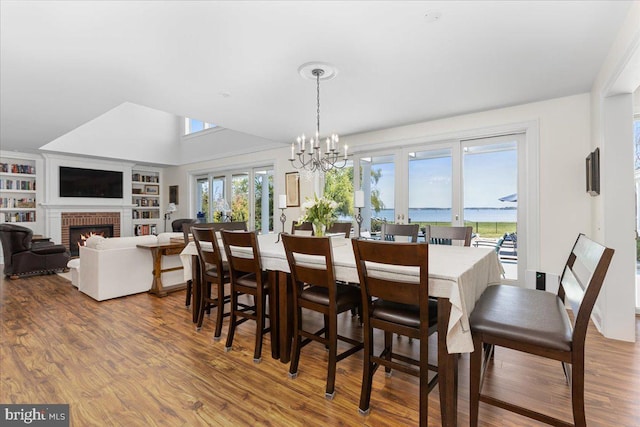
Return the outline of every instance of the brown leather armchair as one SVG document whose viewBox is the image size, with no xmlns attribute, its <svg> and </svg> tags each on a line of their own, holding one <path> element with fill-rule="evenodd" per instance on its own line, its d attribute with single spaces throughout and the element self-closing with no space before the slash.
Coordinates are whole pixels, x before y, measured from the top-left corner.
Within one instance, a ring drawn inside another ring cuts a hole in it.
<svg viewBox="0 0 640 427">
<path fill-rule="evenodd" d="M 180 218 L 182 219 L 177 219 L 175 220 L 171 223 L 173 232 L 183 232 L 183 224 L 185 224 L 192 225 L 196 223 L 196 219 L 186 218 Z"/>
<path fill-rule="evenodd" d="M 32 242 L 33 232 L 31 229 L 15 224 L 0 224 L 0 241 L 2 245 L 4 260 L 4 274 L 13 279 L 26 275 L 49 274 L 67 269 L 67 264 L 70 258 L 69 252 L 65 246 L 46 241 L 40 242 Z"/>
</svg>

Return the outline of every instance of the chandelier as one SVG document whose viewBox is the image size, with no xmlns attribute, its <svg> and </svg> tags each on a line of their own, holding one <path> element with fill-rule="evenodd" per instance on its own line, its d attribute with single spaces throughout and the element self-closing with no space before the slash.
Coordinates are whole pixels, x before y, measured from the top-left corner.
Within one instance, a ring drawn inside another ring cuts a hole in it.
<svg viewBox="0 0 640 427">
<path fill-rule="evenodd" d="M 299 71 L 305 77 L 304 73 L 311 65 L 311 76 L 305 76 L 310 78 L 315 77 L 317 90 L 317 115 L 315 136 L 307 140 L 306 136 L 303 134 L 297 137 L 296 142 L 291 144 L 291 152 L 289 160 L 294 168 L 312 172 L 319 171 L 326 172 L 333 169 L 341 169 L 346 166 L 348 157 L 347 152 L 348 148 L 345 144 L 341 153 L 338 145 L 339 141 L 339 136 L 335 133 L 328 137 L 323 142 L 320 136 L 320 79 L 325 73 L 326 64 L 319 64 L 306 64 L 300 67 Z M 335 76 L 335 70 L 330 70 L 331 74 L 328 78 Z"/>
</svg>

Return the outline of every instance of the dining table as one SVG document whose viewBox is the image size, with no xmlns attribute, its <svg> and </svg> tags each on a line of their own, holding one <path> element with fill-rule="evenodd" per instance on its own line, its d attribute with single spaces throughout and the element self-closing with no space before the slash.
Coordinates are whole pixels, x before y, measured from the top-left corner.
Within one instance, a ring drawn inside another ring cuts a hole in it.
<svg viewBox="0 0 640 427">
<path fill-rule="evenodd" d="M 429 296 L 438 299 L 438 369 L 442 426 L 455 426 L 457 422 L 458 354 L 473 352 L 474 348 L 469 325 L 469 315 L 480 296 L 489 285 L 500 283 L 503 271 L 496 252 L 490 248 L 443 245 L 429 245 Z M 274 234 L 259 234 L 258 239 L 262 268 L 269 272 L 269 279 L 277 301 L 277 314 L 274 325 L 277 332 L 276 340 L 272 339 L 272 355 L 284 363 L 289 363 L 293 331 L 292 286 L 289 267 L 282 241 Z M 336 280 L 357 284 L 359 280 L 351 239 L 331 237 Z M 180 257 L 184 267 L 185 280 L 193 280 L 194 288 L 193 310 L 197 311 L 199 306 L 200 290 L 196 245 L 191 241 L 182 251 Z M 397 266 L 383 273 L 397 276 L 401 280 L 414 280 L 409 277 L 418 275 L 417 269 Z M 307 262 L 320 264 L 325 261 L 310 257 Z M 227 256 L 221 251 L 224 261 Z"/>
</svg>

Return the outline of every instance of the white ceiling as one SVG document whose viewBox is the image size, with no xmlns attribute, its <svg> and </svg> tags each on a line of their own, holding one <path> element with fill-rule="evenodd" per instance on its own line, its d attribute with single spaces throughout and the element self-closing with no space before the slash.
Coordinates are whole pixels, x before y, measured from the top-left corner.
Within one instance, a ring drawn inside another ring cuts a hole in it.
<svg viewBox="0 0 640 427">
<path fill-rule="evenodd" d="M 622 1 L 435 1 L 225 2 L 203 1 L 0 1 L 0 144 L 4 150 L 33 151 L 55 141 L 45 149 L 146 162 L 149 151 L 161 143 L 167 146 L 151 163 L 178 164 L 197 160 L 181 153 L 179 138 L 173 131 L 159 136 L 157 129 L 130 135 L 130 123 L 110 136 L 127 142 L 121 149 L 104 150 L 105 138 L 92 137 L 83 125 L 110 120 L 138 106 L 144 116 L 157 109 L 158 117 L 188 116 L 215 123 L 236 132 L 219 132 L 197 156 L 199 160 L 238 152 L 237 137 L 247 133 L 243 150 L 254 151 L 291 142 L 299 133 L 311 134 L 315 126 L 315 82 L 303 79 L 296 71 L 301 64 L 312 61 L 328 62 L 338 68 L 337 78 L 321 83 L 321 132 L 345 135 L 589 91 L 632 2 Z M 430 23 L 424 15 L 437 10 L 442 18 Z"/>
</svg>

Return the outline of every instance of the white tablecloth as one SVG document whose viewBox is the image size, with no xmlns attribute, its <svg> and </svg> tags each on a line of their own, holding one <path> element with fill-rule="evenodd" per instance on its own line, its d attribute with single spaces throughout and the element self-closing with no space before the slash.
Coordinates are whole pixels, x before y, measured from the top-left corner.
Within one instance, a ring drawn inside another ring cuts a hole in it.
<svg viewBox="0 0 640 427">
<path fill-rule="evenodd" d="M 484 248 L 437 245 L 429 245 L 429 296 L 448 298 L 452 305 L 448 327 L 447 344 L 449 353 L 473 352 L 473 345 L 468 322 L 469 313 L 473 310 L 475 303 L 488 285 L 499 283 L 503 271 L 495 251 L 491 248 Z M 282 242 L 276 243 L 277 236 L 272 234 L 258 236 L 262 265 L 264 269 L 290 272 Z M 351 241 L 334 244 L 333 250 L 336 279 L 357 284 L 359 280 Z M 195 245 L 192 241 L 185 247 L 180 256 L 184 267 L 185 281 L 191 279 L 191 255 L 197 255 Z M 394 273 L 407 276 L 418 275 L 414 270 L 399 268 Z"/>
</svg>

